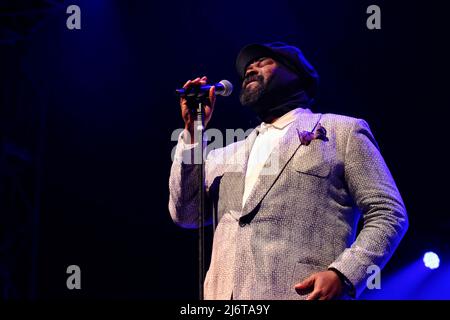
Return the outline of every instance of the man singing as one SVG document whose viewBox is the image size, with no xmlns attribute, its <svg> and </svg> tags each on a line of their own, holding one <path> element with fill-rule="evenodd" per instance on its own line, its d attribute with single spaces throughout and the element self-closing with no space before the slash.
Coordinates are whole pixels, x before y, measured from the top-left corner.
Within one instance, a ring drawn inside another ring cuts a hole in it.
<svg viewBox="0 0 450 320">
<path fill-rule="evenodd" d="M 390 258 L 408 227 L 407 213 L 399 192 L 367 123 L 363 120 L 340 115 L 312 113 L 310 108 L 317 91 L 318 75 L 298 48 L 277 42 L 268 44 L 251 44 L 241 49 L 236 61 L 237 70 L 243 80 L 240 98 L 241 105 L 252 108 L 262 121 L 245 139 L 210 152 L 205 163 L 207 223 L 211 221 L 213 210 L 217 213 L 218 224 L 214 236 L 211 261 L 204 285 L 205 299 L 297 299 L 322 300 L 355 298 L 365 289 L 370 266 L 375 265 L 382 268 Z M 173 221 L 184 228 L 198 228 L 198 213 L 199 167 L 189 161 L 199 144 L 194 142 L 194 119 L 190 99 L 181 98 L 181 108 L 185 129 L 179 138 L 171 170 L 169 210 Z M 212 87 L 205 109 L 205 124 L 209 121 L 213 112 L 215 97 Z M 184 88 L 206 84 L 208 80 L 204 77 L 188 81 Z M 360 216 L 363 222 L 362 230 L 356 234 Z"/>
</svg>

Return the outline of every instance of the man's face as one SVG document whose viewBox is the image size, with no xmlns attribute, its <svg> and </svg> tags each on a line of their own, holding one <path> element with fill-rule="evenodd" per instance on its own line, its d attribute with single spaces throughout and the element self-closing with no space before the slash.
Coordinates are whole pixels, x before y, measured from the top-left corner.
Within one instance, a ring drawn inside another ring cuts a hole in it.
<svg viewBox="0 0 450 320">
<path fill-rule="evenodd" d="M 240 96 L 240 101 L 243 106 L 248 106 L 253 105 L 259 101 L 263 95 L 269 93 L 273 94 L 274 90 L 279 92 L 281 87 L 286 87 L 299 80 L 298 75 L 286 67 L 284 65 L 269 57 L 263 57 L 254 61 L 247 66 L 242 86 Z"/>
<path fill-rule="evenodd" d="M 264 92 L 274 72 L 278 67 L 278 63 L 274 59 L 267 57 L 262 57 L 249 64 L 246 70 L 244 78 L 242 85 L 240 96 L 240 100 L 242 105 L 249 105 L 253 104 L 258 101 L 261 96 Z"/>
</svg>

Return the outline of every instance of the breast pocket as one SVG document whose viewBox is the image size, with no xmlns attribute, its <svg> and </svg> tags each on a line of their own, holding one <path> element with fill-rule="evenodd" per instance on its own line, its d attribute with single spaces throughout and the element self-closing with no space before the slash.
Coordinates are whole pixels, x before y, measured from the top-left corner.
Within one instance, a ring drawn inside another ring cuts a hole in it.
<svg viewBox="0 0 450 320">
<path fill-rule="evenodd" d="M 313 163 L 306 161 L 303 162 L 303 163 L 293 168 L 299 173 L 304 174 L 321 178 L 326 178 L 330 175 L 331 165 L 327 162 Z"/>
<path fill-rule="evenodd" d="M 316 157 L 306 154 L 294 158 L 292 162 L 292 166 L 293 170 L 301 174 L 322 178 L 326 178 L 330 175 L 331 167 L 331 163 L 321 157 Z"/>
<path fill-rule="evenodd" d="M 292 160 L 292 168 L 299 173 L 311 176 L 322 178 L 327 178 L 330 174 L 331 168 L 331 164 L 327 157 L 328 152 L 325 143 L 327 142 L 319 141 L 313 141 L 310 145 L 306 146 L 300 146 L 299 150 L 294 156 Z"/>
</svg>

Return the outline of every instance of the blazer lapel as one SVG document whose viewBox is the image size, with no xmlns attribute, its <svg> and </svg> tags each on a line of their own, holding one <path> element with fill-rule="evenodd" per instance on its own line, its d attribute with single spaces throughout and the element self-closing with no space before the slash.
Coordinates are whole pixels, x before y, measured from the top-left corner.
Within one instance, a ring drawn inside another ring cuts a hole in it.
<svg viewBox="0 0 450 320">
<path fill-rule="evenodd" d="M 229 178 L 229 182 L 231 180 L 229 187 L 233 189 L 229 191 L 235 196 L 228 197 L 228 201 L 233 200 L 229 204 L 230 209 L 231 207 L 230 214 L 234 219 L 238 220 L 242 214 L 242 196 L 244 192 L 244 189 L 246 170 L 249 156 L 251 149 L 258 134 L 258 130 L 254 129 L 245 140 L 245 141 L 239 148 L 234 156 L 232 160 L 232 165 L 226 173 Z"/>
<path fill-rule="evenodd" d="M 301 113 L 296 120 L 290 127 L 286 133 L 281 139 L 279 144 L 275 147 L 269 157 L 242 210 L 242 216 L 246 215 L 253 211 L 257 205 L 261 202 L 270 189 L 276 181 L 281 173 L 284 169 L 289 161 L 299 148 L 301 144 L 298 133 L 305 130 L 310 131 L 314 130 L 321 117 L 321 114 L 312 114 L 309 110 L 305 110 L 305 112 Z M 243 184 L 245 180 L 245 171 L 248 160 L 249 150 L 248 152 L 243 174 Z"/>
</svg>

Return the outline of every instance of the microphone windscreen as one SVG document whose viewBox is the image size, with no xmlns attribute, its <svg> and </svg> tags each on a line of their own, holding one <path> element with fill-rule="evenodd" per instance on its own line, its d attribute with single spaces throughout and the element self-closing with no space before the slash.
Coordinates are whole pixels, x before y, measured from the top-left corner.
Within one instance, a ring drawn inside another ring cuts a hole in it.
<svg viewBox="0 0 450 320">
<path fill-rule="evenodd" d="M 232 93 L 233 89 L 233 85 L 227 80 L 222 80 L 218 83 L 222 84 L 223 88 L 224 88 L 222 92 L 220 94 L 223 96 L 228 96 Z"/>
</svg>

